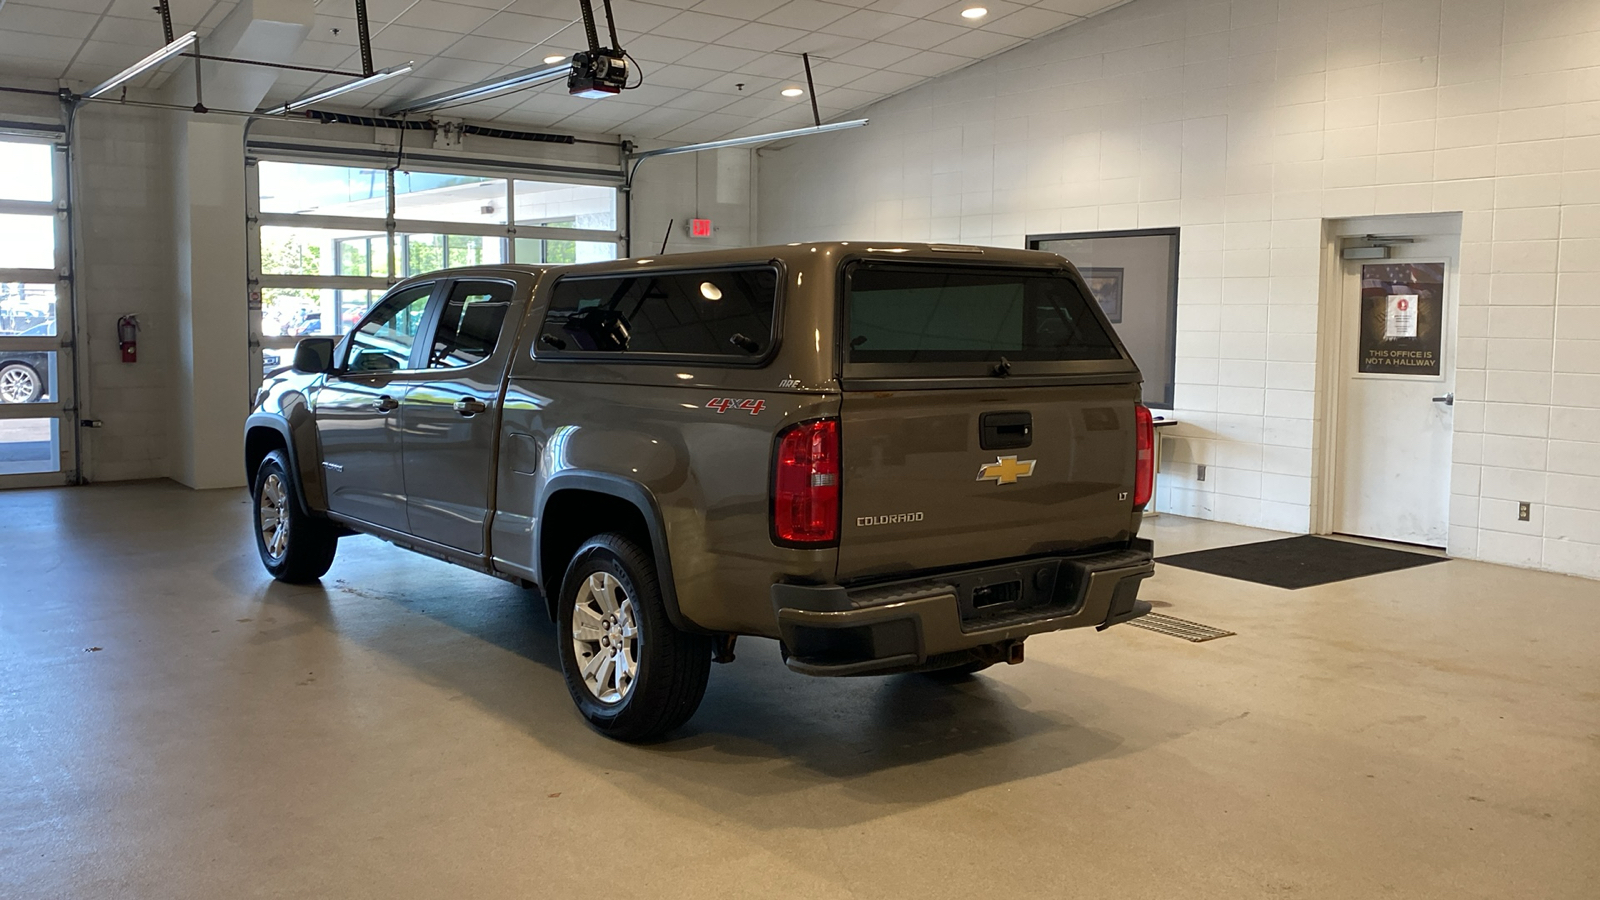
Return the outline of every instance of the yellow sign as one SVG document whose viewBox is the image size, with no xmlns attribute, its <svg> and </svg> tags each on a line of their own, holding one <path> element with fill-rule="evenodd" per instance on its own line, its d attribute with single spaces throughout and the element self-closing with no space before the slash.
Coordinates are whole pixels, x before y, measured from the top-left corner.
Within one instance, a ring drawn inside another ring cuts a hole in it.
<svg viewBox="0 0 1600 900">
<path fill-rule="evenodd" d="M 1019 478 L 1032 476 L 1037 460 L 1020 460 L 1014 456 L 998 456 L 996 462 L 981 466 L 977 481 L 993 480 L 997 485 L 1016 484 Z"/>
</svg>

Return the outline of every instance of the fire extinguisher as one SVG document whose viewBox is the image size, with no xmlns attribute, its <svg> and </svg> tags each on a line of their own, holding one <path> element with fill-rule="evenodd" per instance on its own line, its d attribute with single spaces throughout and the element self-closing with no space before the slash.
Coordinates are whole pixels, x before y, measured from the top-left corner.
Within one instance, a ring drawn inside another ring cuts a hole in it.
<svg viewBox="0 0 1600 900">
<path fill-rule="evenodd" d="M 122 362 L 127 363 L 133 363 L 137 361 L 137 342 L 138 324 L 137 317 L 133 315 L 126 315 L 119 318 L 117 327 L 121 352 Z"/>
</svg>

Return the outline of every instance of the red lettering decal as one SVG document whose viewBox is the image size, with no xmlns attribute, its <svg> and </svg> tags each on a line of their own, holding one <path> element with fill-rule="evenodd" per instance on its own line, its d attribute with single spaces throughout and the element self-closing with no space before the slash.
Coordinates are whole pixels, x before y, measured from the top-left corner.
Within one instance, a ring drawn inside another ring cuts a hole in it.
<svg viewBox="0 0 1600 900">
<path fill-rule="evenodd" d="M 745 410 L 749 410 L 751 415 L 757 415 L 764 409 L 765 405 L 764 400 L 748 400 L 742 400 L 739 404 L 739 408 Z"/>
<path fill-rule="evenodd" d="M 731 398 L 714 398 L 707 404 L 707 408 L 711 408 L 716 409 L 719 415 L 725 413 L 727 409 L 735 405 L 737 401 Z"/>
</svg>

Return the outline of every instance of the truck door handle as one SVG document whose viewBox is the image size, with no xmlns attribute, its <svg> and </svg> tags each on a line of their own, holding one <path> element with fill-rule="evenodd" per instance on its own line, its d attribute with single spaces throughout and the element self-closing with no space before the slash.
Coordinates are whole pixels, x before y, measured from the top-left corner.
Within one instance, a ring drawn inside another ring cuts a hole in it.
<svg viewBox="0 0 1600 900">
<path fill-rule="evenodd" d="M 1449 392 L 1444 395 L 1432 398 L 1432 402 L 1443 403 L 1447 406 L 1453 406 L 1454 404 L 1455 397 L 1453 392 Z"/>
<path fill-rule="evenodd" d="M 395 410 L 400 406 L 399 402 L 392 397 L 387 395 L 382 395 L 373 402 L 372 406 L 375 411 L 382 413 L 386 413 Z"/>
<path fill-rule="evenodd" d="M 487 410 L 487 405 L 481 401 L 475 398 L 466 397 L 457 400 L 453 408 L 464 417 L 469 417 Z"/>
</svg>

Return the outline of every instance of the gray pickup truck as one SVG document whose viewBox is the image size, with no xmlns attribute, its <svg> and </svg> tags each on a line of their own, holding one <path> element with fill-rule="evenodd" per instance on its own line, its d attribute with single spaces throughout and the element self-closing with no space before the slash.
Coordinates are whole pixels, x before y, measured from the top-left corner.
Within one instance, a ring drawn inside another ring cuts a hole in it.
<svg viewBox="0 0 1600 900">
<path fill-rule="evenodd" d="M 276 579 L 317 580 L 331 567 L 339 537 L 356 532 L 540 590 L 556 625 L 564 676 L 579 710 L 598 731 L 621 740 L 645 740 L 684 724 L 701 702 L 712 661 L 730 661 L 737 635 L 776 639 L 788 668 L 810 675 L 975 671 L 998 662 L 1021 662 L 1024 638 L 1036 633 L 1122 622 L 1149 611 L 1136 592 L 1153 570 L 1151 542 L 1136 537 L 1153 486 L 1151 415 L 1138 403 L 1141 375 L 1072 265 L 1053 253 L 946 245 L 838 242 L 754 248 L 565 266 L 501 266 L 441 271 L 398 283 L 344 339 L 306 338 L 296 349 L 293 367 L 264 384 L 244 435 L 260 558 Z"/>
</svg>

